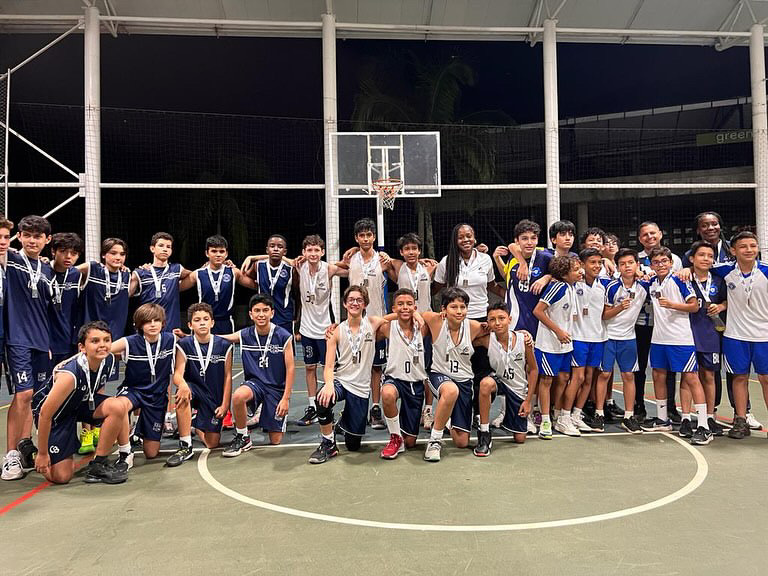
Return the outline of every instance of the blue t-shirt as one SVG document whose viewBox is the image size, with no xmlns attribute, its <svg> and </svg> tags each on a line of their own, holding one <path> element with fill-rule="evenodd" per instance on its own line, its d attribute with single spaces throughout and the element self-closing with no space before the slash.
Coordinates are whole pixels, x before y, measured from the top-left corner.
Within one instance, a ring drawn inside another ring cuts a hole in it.
<svg viewBox="0 0 768 576">
<path fill-rule="evenodd" d="M 274 324 L 269 325 L 273 331 L 271 339 L 266 335 L 257 334 L 255 326 L 250 326 L 240 331 L 241 354 L 246 380 L 256 380 L 273 388 L 284 390 L 285 386 L 286 372 L 284 351 L 286 346 L 292 340 L 292 335 L 286 330 Z"/>
<path fill-rule="evenodd" d="M 690 315 L 690 320 L 697 352 L 720 354 L 720 336 L 716 329 L 712 318 L 707 315 L 708 303 L 719 304 L 727 299 L 727 290 L 722 279 L 714 275 L 710 275 L 708 297 L 703 296 L 707 290 L 707 282 L 697 282 L 694 276 L 691 283 L 695 294 L 699 301 L 700 308 L 697 312 Z"/>
<path fill-rule="evenodd" d="M 506 304 L 512 318 L 517 318 L 514 330 L 528 330 L 535 338 L 538 328 L 538 321 L 532 313 L 542 294 L 535 294 L 529 289 L 532 284 L 548 273 L 549 266 L 552 256 L 548 251 L 537 249 L 533 255 L 533 259 L 529 268 L 530 277 L 528 283 L 519 281 L 516 275 L 519 263 L 516 258 L 509 259 L 505 267 L 504 274 L 507 286 Z"/>
<path fill-rule="evenodd" d="M 25 347 L 46 352 L 50 350 L 50 333 L 49 306 L 51 302 L 51 291 L 50 280 L 53 275 L 53 271 L 50 265 L 36 259 L 25 259 L 21 252 L 7 251 L 5 312 L 6 316 L 6 342 L 10 345 Z M 33 287 L 32 281 L 33 276 L 36 280 Z"/>
</svg>

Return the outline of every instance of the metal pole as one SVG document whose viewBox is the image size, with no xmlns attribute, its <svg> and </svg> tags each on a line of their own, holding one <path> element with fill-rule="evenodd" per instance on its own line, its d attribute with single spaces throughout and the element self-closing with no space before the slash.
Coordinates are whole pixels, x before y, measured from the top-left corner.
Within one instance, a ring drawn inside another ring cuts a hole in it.
<svg viewBox="0 0 768 576">
<path fill-rule="evenodd" d="M 324 161 L 325 171 L 325 201 L 326 257 L 329 262 L 335 262 L 339 260 L 340 256 L 339 210 L 338 199 L 334 197 L 333 189 L 330 178 L 331 168 L 336 159 L 332 157 L 329 138 L 329 134 L 337 131 L 337 97 L 336 74 L 336 19 L 329 4 L 327 13 L 322 14 L 322 46 L 323 68 L 323 108 L 325 155 Z M 338 283 L 332 283 L 332 292 L 331 303 L 340 303 L 340 293 Z"/>
<path fill-rule="evenodd" d="M 85 253 L 87 259 L 99 260 L 101 236 L 101 149 L 100 126 L 100 27 L 99 10 L 95 5 L 85 8 L 84 62 L 85 80 L 84 94 L 85 128 L 84 140 L 85 146 Z"/>
<path fill-rule="evenodd" d="M 11 93 L 10 89 L 11 85 L 11 70 L 8 69 L 6 77 L 6 105 L 4 113 L 5 113 L 5 133 L 4 162 L 4 216 L 8 218 L 8 205 L 9 195 L 8 191 L 9 185 L 9 143 L 10 99 Z"/>
<path fill-rule="evenodd" d="M 760 250 L 763 255 L 768 254 L 768 119 L 766 105 L 766 75 L 764 45 L 764 25 L 754 24 L 751 28 L 751 34 L 749 48 L 751 80 L 754 173 L 755 187 L 756 231 L 758 236 Z"/>
<path fill-rule="evenodd" d="M 545 167 L 547 228 L 560 219 L 559 160 L 558 102 L 556 46 L 556 21 L 548 19 L 544 22 L 543 45 L 543 62 L 545 118 L 544 124 L 545 136 Z"/>
</svg>

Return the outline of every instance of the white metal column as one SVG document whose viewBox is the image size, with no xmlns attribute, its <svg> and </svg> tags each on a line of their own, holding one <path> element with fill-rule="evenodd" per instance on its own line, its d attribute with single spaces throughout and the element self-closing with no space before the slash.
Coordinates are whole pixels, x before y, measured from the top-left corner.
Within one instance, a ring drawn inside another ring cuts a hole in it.
<svg viewBox="0 0 768 576">
<path fill-rule="evenodd" d="M 84 96 L 85 126 L 84 142 L 85 158 L 84 190 L 85 198 L 85 255 L 87 259 L 100 260 L 101 226 L 101 192 L 100 187 L 101 175 L 100 98 L 100 26 L 99 11 L 97 7 L 91 6 L 85 9 L 84 53 L 85 57 L 84 64 L 85 77 Z"/>
<path fill-rule="evenodd" d="M 336 18 L 332 10 L 331 2 L 327 1 L 327 11 L 322 16 L 323 93 L 324 142 L 325 188 L 326 258 L 330 262 L 336 262 L 340 259 L 339 216 L 338 199 L 334 197 L 330 180 L 331 166 L 335 159 L 331 157 L 331 151 L 329 147 L 329 134 L 337 130 L 336 42 Z M 338 283 L 332 283 L 332 292 L 331 301 L 334 305 L 340 303 L 340 296 Z M 336 322 L 340 321 L 337 315 Z"/>
<path fill-rule="evenodd" d="M 751 28 L 751 34 L 749 47 L 751 80 L 754 176 L 755 184 L 756 231 L 758 236 L 761 253 L 765 256 L 768 252 L 768 119 L 766 105 L 766 79 L 764 33 L 764 26 L 760 24 L 754 24 Z"/>
<path fill-rule="evenodd" d="M 543 45 L 543 63 L 545 118 L 544 122 L 545 138 L 545 167 L 547 228 L 560 219 L 559 140 L 557 70 L 556 21 L 548 19 L 544 22 Z"/>
</svg>

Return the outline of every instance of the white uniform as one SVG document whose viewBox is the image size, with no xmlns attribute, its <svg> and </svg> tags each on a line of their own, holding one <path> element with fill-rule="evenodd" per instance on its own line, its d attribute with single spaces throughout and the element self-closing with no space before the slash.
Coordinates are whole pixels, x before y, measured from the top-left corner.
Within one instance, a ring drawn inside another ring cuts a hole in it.
<svg viewBox="0 0 768 576">
<path fill-rule="evenodd" d="M 724 335 L 729 338 L 750 342 L 768 342 L 768 264 L 758 262 L 750 274 L 742 274 L 736 263 L 724 264 L 714 267 L 712 271 L 714 275 L 721 276 L 727 288 L 728 307 L 726 327 Z"/>
<path fill-rule="evenodd" d="M 693 346 L 694 342 L 689 313 L 662 307 L 659 303 L 659 297 L 663 297 L 672 302 L 683 303 L 696 298 L 691 285 L 679 279 L 670 272 L 660 283 L 657 276 L 650 283 L 649 291 L 653 307 L 654 321 L 651 344 L 659 344 L 681 346 Z"/>
<path fill-rule="evenodd" d="M 569 334 L 573 335 L 573 318 L 576 311 L 576 300 L 573 287 L 563 282 L 553 281 L 546 288 L 541 300 L 549 305 L 545 312 L 554 323 Z M 573 351 L 572 342 L 561 343 L 553 331 L 540 322 L 536 337 L 535 347 L 542 352 L 557 354 L 564 354 Z"/>
<path fill-rule="evenodd" d="M 625 287 L 622 280 L 618 279 L 610 283 L 606 288 L 606 303 L 611 306 L 616 306 L 629 297 L 631 301 L 629 308 L 620 312 L 605 322 L 607 338 L 611 340 L 635 340 L 635 324 L 646 300 L 647 292 L 636 280 L 630 288 Z"/>
<path fill-rule="evenodd" d="M 499 342 L 495 333 L 491 332 L 489 338 L 489 347 L 488 354 L 490 365 L 496 377 L 511 391 L 520 398 L 525 399 L 528 393 L 527 385 L 526 359 L 524 338 L 523 334 L 510 329 L 508 342 L 512 341 L 512 333 L 516 334 L 516 341 L 512 349 L 505 349 Z"/>
<path fill-rule="evenodd" d="M 384 375 L 408 382 L 424 381 L 427 377 L 425 366 L 423 337 L 419 330 L 414 331 L 414 338 L 410 341 L 400 327 L 398 321 L 392 321 L 390 325 L 390 333 L 388 341 L 388 358 Z"/>
<path fill-rule="evenodd" d="M 373 256 L 368 262 L 364 262 L 362 253 L 358 252 L 352 257 L 349 268 L 349 284 L 363 286 L 368 291 L 369 299 L 369 303 L 366 309 L 368 316 L 382 316 L 386 315 L 386 285 L 387 281 L 382 271 L 378 252 L 374 251 Z"/>
<path fill-rule="evenodd" d="M 654 322 L 653 313 L 653 305 L 647 299 L 637 319 L 637 325 L 646 326 L 653 326 Z M 639 263 L 639 268 L 642 273 L 648 275 L 654 275 L 650 265 L 650 259 L 645 250 L 638 253 Z M 674 273 L 682 269 L 682 260 L 676 254 L 672 254 L 672 265 L 670 274 Z"/>
<path fill-rule="evenodd" d="M 317 271 L 313 276 L 309 270 L 309 262 L 304 262 L 299 269 L 300 290 L 302 299 L 301 313 L 300 334 L 309 338 L 324 340 L 326 328 L 331 324 L 330 305 L 331 284 L 328 275 L 328 264 L 320 260 Z"/>
<path fill-rule="evenodd" d="M 487 287 L 488 283 L 493 282 L 495 278 L 493 261 L 488 254 L 480 253 L 475 248 L 468 262 L 460 257 L 459 270 L 455 286 L 466 292 L 470 299 L 466 316 L 471 319 L 485 318 L 487 314 L 488 302 L 488 292 Z M 436 270 L 434 280 L 442 284 L 446 284 L 446 267 L 447 257 L 443 257 Z"/>
<path fill-rule="evenodd" d="M 334 376 L 342 385 L 345 389 L 356 396 L 363 398 L 368 398 L 370 390 L 370 377 L 375 349 L 375 338 L 372 325 L 368 319 L 363 316 L 360 323 L 360 328 L 356 334 L 351 332 L 347 319 L 338 326 L 339 339 L 338 344 L 338 364 L 334 372 Z"/>
<path fill-rule="evenodd" d="M 574 289 L 576 297 L 576 317 L 573 327 L 573 338 L 578 341 L 585 342 L 602 342 L 607 339 L 605 326 L 602 320 L 602 316 L 606 295 L 605 285 L 600 279 L 596 278 L 591 285 L 581 281 L 574 284 Z"/>
<path fill-rule="evenodd" d="M 400 267 L 397 282 L 399 289 L 408 289 L 413 291 L 416 295 L 416 307 L 419 312 L 431 311 L 431 282 L 429 274 L 424 266 L 417 262 L 417 267 L 416 271 L 411 270 L 405 262 Z"/>
<path fill-rule="evenodd" d="M 470 359 L 474 351 L 471 340 L 470 320 L 465 318 L 459 330 L 459 342 L 455 345 L 451 337 L 447 320 L 443 321 L 438 337 L 433 342 L 433 348 L 432 371 L 440 373 L 459 381 L 472 380 L 474 376 Z"/>
</svg>

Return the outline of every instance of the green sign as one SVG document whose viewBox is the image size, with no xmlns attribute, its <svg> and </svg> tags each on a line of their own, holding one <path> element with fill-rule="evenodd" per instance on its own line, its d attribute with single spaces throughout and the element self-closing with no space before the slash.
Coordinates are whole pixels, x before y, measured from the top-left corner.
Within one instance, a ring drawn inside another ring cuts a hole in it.
<svg viewBox="0 0 768 576">
<path fill-rule="evenodd" d="M 699 134 L 696 137 L 696 146 L 706 146 L 726 144 L 750 142 L 752 141 L 752 129 L 745 129 L 743 130 L 736 130 L 711 133 Z"/>
</svg>

